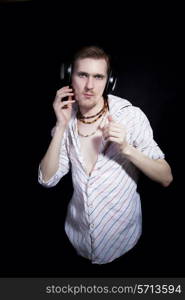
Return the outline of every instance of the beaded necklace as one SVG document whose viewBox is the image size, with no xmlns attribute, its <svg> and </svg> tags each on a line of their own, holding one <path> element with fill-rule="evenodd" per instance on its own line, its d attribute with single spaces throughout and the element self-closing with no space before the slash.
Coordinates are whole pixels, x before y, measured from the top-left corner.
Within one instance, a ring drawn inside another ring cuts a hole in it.
<svg viewBox="0 0 185 300">
<path fill-rule="evenodd" d="M 79 121 L 84 123 L 87 124 L 91 124 L 96 122 L 104 113 L 107 109 L 108 105 L 107 106 L 107 102 L 105 102 L 103 108 L 95 115 L 86 117 L 84 116 L 83 116 L 78 110 L 77 117 Z M 97 118 L 96 118 L 92 121 L 86 121 L 83 119 L 87 119 L 95 117 L 97 116 Z"/>
<path fill-rule="evenodd" d="M 81 114 L 80 109 L 77 114 L 78 119 L 88 119 L 93 118 L 97 116 L 102 113 L 105 107 L 105 102 L 104 105 L 102 109 L 96 114 L 91 116 L 85 116 Z"/>
<path fill-rule="evenodd" d="M 83 135 L 82 133 L 80 133 L 79 129 L 78 132 L 79 136 L 84 137 L 89 137 L 95 134 L 97 131 L 100 125 L 102 124 L 106 114 L 106 109 L 101 116 L 105 113 L 105 114 L 100 123 L 96 129 L 96 130 L 91 133 L 87 135 Z"/>
</svg>

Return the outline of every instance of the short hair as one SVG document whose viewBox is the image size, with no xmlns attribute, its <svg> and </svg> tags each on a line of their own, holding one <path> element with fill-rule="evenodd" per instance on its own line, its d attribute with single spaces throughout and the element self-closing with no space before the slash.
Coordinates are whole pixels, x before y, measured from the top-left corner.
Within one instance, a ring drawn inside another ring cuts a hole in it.
<svg viewBox="0 0 185 300">
<path fill-rule="evenodd" d="M 97 46 L 87 46 L 82 48 L 74 55 L 73 62 L 73 67 L 75 63 L 78 59 L 92 58 L 95 59 L 105 59 L 105 60 L 107 64 L 107 73 L 111 72 L 110 71 L 110 56 L 101 48 Z"/>
</svg>

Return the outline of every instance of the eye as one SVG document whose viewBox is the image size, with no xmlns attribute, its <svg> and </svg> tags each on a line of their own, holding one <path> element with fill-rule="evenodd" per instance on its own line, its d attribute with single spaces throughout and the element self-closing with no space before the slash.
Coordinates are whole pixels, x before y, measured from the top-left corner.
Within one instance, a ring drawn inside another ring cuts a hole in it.
<svg viewBox="0 0 185 300">
<path fill-rule="evenodd" d="M 85 73 L 80 73 L 82 72 L 78 73 L 78 76 L 81 78 L 86 78 L 87 76 L 87 74 Z"/>
<path fill-rule="evenodd" d="M 102 80 L 104 77 L 105 76 L 99 75 L 95 75 L 95 78 L 99 80 Z"/>
</svg>

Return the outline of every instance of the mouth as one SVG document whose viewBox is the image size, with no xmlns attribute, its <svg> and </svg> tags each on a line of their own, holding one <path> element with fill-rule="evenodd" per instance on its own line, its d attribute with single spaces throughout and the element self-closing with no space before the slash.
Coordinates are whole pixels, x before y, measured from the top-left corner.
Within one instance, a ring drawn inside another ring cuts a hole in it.
<svg viewBox="0 0 185 300">
<path fill-rule="evenodd" d="M 93 96 L 93 94 L 88 93 L 84 93 L 84 96 L 87 98 L 89 98 Z"/>
</svg>

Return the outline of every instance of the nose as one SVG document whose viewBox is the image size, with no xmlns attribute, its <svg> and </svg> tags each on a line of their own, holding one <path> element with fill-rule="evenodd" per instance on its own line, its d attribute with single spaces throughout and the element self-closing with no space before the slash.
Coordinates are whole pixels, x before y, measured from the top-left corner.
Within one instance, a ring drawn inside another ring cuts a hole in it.
<svg viewBox="0 0 185 300">
<path fill-rule="evenodd" d="M 90 90 L 93 89 L 94 85 L 94 82 L 92 77 L 90 75 L 87 79 L 86 84 L 86 89 Z"/>
</svg>

